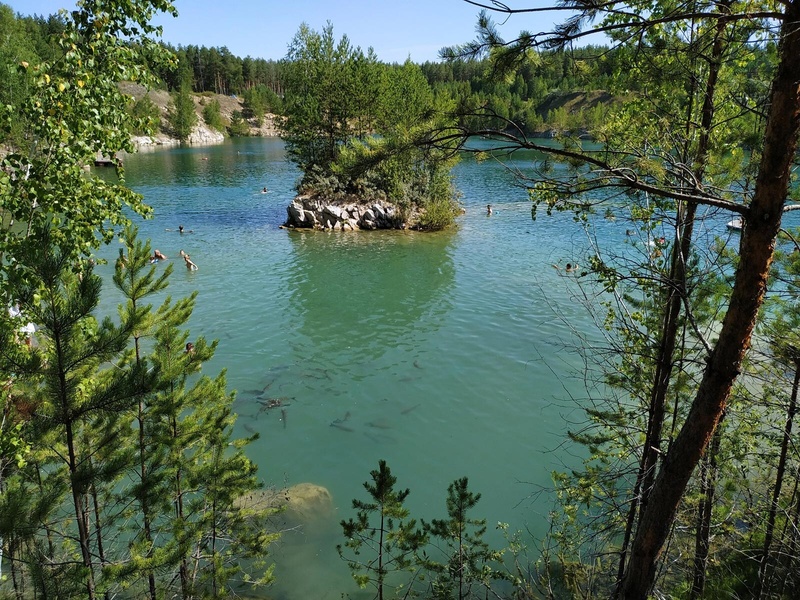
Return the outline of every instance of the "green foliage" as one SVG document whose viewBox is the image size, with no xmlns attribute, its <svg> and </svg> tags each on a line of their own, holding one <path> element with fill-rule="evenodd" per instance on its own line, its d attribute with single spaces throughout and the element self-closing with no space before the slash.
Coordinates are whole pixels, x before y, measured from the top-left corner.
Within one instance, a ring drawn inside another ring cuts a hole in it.
<svg viewBox="0 0 800 600">
<path fill-rule="evenodd" d="M 424 212 L 420 215 L 420 228 L 433 231 L 446 229 L 451 226 L 455 219 L 461 212 L 460 207 L 454 200 L 454 194 L 449 174 L 441 167 L 435 170 L 419 174 L 415 185 L 425 186 L 424 199 L 421 203 Z"/>
<path fill-rule="evenodd" d="M 272 580 L 272 567 L 267 563 L 269 546 L 278 537 L 267 529 L 270 511 L 245 506 L 239 501 L 259 488 L 255 466 L 243 453 L 250 440 L 233 438 L 232 395 L 227 393 L 225 377 L 197 377 L 203 363 L 212 359 L 215 346 L 198 337 L 191 351 L 185 350 L 188 332 L 181 329 L 191 316 L 195 296 L 174 303 L 168 298 L 155 312 L 145 299 L 165 289 L 171 268 L 159 272 L 149 263 L 150 244 L 138 242 L 135 229 L 127 229 L 113 279 L 127 301 L 119 310 L 120 324 L 93 318 L 102 285 L 88 262 L 75 275 L 69 255 L 61 252 L 45 237 L 40 240 L 47 251 L 21 257 L 30 283 L 16 287 L 23 313 L 40 325 L 34 349 L 18 341 L 0 354 L 0 368 L 14 360 L 15 374 L 9 394 L 8 414 L 19 420 L 15 430 L 26 434 L 24 442 L 8 441 L 22 453 L 18 462 L 3 461 L 3 484 L 8 493 L 0 504 L 0 532 L 7 541 L 11 560 L 18 561 L 16 579 L 21 586 L 26 580 L 43 593 L 53 584 L 82 596 L 94 597 L 103 590 L 130 586 L 138 596 L 160 597 L 179 588 L 183 598 L 199 591 L 209 597 L 228 597 L 234 586 L 264 586 Z M 107 544 L 121 535 L 130 540 L 130 545 Z M 20 525 L 11 525 L 11 515 L 27 515 Z M 64 511 L 65 495 L 71 497 L 72 515 Z M 21 566 L 26 560 L 39 567 L 29 571 Z M 57 564 L 73 564 L 74 568 L 60 569 Z"/>
<path fill-rule="evenodd" d="M 283 79 L 285 89 L 281 127 L 288 154 L 305 173 L 314 165 L 327 172 L 338 155 L 339 147 L 357 134 L 357 126 L 362 133 L 368 130 L 369 124 L 363 123 L 362 114 L 357 110 L 365 103 L 361 100 L 377 82 L 370 83 L 367 90 L 356 89 L 357 83 L 365 79 L 357 76 L 359 71 L 372 70 L 377 62 L 373 54 L 365 56 L 361 50 L 352 48 L 346 35 L 337 42 L 334 37 L 332 24 L 328 23 L 321 33 L 311 30 L 305 23 L 301 26 L 290 44 Z"/>
<path fill-rule="evenodd" d="M 240 111 L 234 111 L 232 115 L 231 122 L 228 128 L 229 134 L 233 137 L 247 137 L 250 133 L 250 129 L 248 124 Z"/>
<path fill-rule="evenodd" d="M 153 80 L 142 64 L 145 55 L 152 64 L 169 63 L 169 55 L 148 36 L 155 30 L 147 21 L 155 11 L 173 10 L 171 4 L 163 0 L 128 2 L 123 8 L 108 0 L 102 0 L 74 12 L 55 41 L 59 58 L 51 61 L 20 63 L 14 67 L 26 82 L 26 94 L 14 105 L 0 105 L 0 126 L 4 137 L 14 135 L 17 141 L 2 161 L 0 180 L 0 201 L 3 223 L 15 222 L 23 226 L 0 229 L 0 278 L 4 283 L 11 274 L 9 267 L 28 244 L 39 246 L 36 237 L 45 225 L 50 226 L 53 243 L 77 256 L 112 238 L 114 229 L 125 221 L 123 206 L 139 214 L 147 214 L 148 210 L 139 197 L 118 182 L 85 174 L 83 166 L 92 163 L 97 154 L 113 158 L 118 151 L 133 151 L 130 138 L 132 123 L 124 108 L 129 102 L 116 85 L 121 79 L 149 83 Z"/>
<path fill-rule="evenodd" d="M 158 132 L 161 120 L 161 112 L 158 106 L 152 101 L 148 95 L 145 95 L 140 98 L 132 101 L 128 109 L 133 122 L 131 129 L 135 135 L 151 135 Z"/>
<path fill-rule="evenodd" d="M 480 499 L 480 495 L 469 491 L 467 477 L 456 480 L 448 487 L 446 500 L 447 518 L 424 522 L 419 529 L 403 504 L 410 490 L 395 490 L 396 481 L 385 461 L 380 460 L 378 469 L 371 471 L 372 481 L 363 483 L 372 501 L 353 500 L 353 508 L 357 510 L 356 518 L 341 521 L 346 542 L 337 546 L 338 553 L 347 563 L 354 579 L 362 588 L 372 585 L 376 590 L 376 597 L 417 597 L 464 600 L 498 595 L 496 583 L 501 581 L 512 585 L 520 594 L 527 584 L 522 573 L 529 568 L 519 563 L 525 551 L 515 535 L 508 548 L 515 564 L 505 562 L 505 550 L 492 550 L 483 539 L 486 529 L 486 521 L 469 517 Z M 507 526 L 498 526 L 505 531 Z"/>
<path fill-rule="evenodd" d="M 213 100 L 205 105 L 202 111 L 203 118 L 205 123 L 214 129 L 221 132 L 225 130 L 225 126 L 222 117 L 220 104 L 218 100 Z"/>
<path fill-rule="evenodd" d="M 364 487 L 372 500 L 366 502 L 354 499 L 351 504 L 357 512 L 356 518 L 340 521 L 347 542 L 336 547 L 339 554 L 347 563 L 354 579 L 362 589 L 370 585 L 375 587 L 379 598 L 384 598 L 384 588 L 394 580 L 391 575 L 415 569 L 414 553 L 426 542 L 426 536 L 416 525 L 416 520 L 408 519 L 409 511 L 402 505 L 410 490 L 395 490 L 396 479 L 384 460 L 380 460 L 378 469 L 371 471 L 372 482 L 365 482 Z M 403 586 L 404 582 L 400 579 L 395 585 Z"/>
<path fill-rule="evenodd" d="M 435 93 L 456 103 L 460 126 L 472 130 L 497 129 L 523 133 L 529 135 L 553 130 L 578 132 L 589 131 L 602 124 L 604 117 L 620 99 L 641 90 L 642 80 L 627 77 L 624 48 L 587 45 L 567 50 L 529 49 L 524 52 L 504 51 L 498 46 L 485 53 L 482 48 L 476 48 L 477 54 L 471 55 L 467 48 L 445 49 L 442 54 L 450 60 L 435 63 L 425 62 L 421 67 Z M 520 41 L 530 40 L 530 36 L 521 36 Z"/>
<path fill-rule="evenodd" d="M 797 250 L 798 229 L 787 230 L 777 250 L 770 288 L 770 296 L 765 304 L 758 326 L 764 345 L 757 348 L 749 362 L 748 374 L 763 386 L 758 392 L 748 393 L 743 401 L 755 404 L 752 418 L 756 424 L 749 450 L 761 456 L 763 462 L 739 483 L 752 501 L 746 517 L 751 524 L 750 543 L 761 547 L 757 568 L 747 582 L 764 597 L 778 597 L 798 585 L 797 569 L 800 564 L 800 547 L 796 533 L 789 533 L 800 520 L 800 502 L 798 498 L 798 484 L 800 453 L 794 441 L 797 435 L 798 398 L 800 394 L 800 341 L 798 334 L 800 315 L 795 299 L 800 288 L 800 254 Z"/>
<path fill-rule="evenodd" d="M 502 565 L 503 553 L 490 550 L 489 546 L 483 539 L 486 529 L 486 519 L 472 519 L 467 514 L 476 507 L 481 495 L 468 491 L 468 479 L 464 477 L 455 481 L 448 486 L 446 503 L 447 519 L 435 519 L 428 523 L 423 522 L 424 531 L 431 537 L 431 545 L 442 555 L 444 562 L 436 562 L 436 557 L 424 556 L 423 564 L 431 574 L 430 589 L 426 597 L 444 599 L 454 598 L 458 600 L 483 597 L 490 588 L 493 580 L 506 578 L 502 570 L 494 571 L 491 564 Z"/>
<path fill-rule="evenodd" d="M 584 340 L 586 362 L 598 365 L 603 377 L 588 389 L 585 424 L 569 433 L 587 457 L 581 468 L 554 477 L 558 501 L 546 557 L 545 577 L 571 596 L 638 597 L 686 593 L 694 598 L 735 593 L 755 598 L 754 569 L 741 567 L 742 548 L 770 547 L 764 513 L 768 474 L 753 468 L 752 455 L 767 456 L 758 438 L 777 425 L 774 414 L 744 391 L 762 388 L 764 379 L 748 380 L 731 390 L 751 334 L 741 326 L 755 318 L 755 292 L 769 268 L 769 243 L 764 240 L 747 252 L 750 270 L 740 263 L 735 286 L 729 285 L 733 269 L 717 245 L 699 244 L 704 205 L 738 213 L 759 198 L 776 227 L 785 192 L 751 193 L 765 185 L 763 178 L 754 184 L 753 174 L 761 168 L 758 139 L 765 134 L 758 107 L 767 101 L 768 82 L 785 68 L 796 68 L 795 51 L 783 55 L 782 69 L 775 70 L 770 44 L 751 44 L 767 31 L 743 10 L 731 23 L 717 18 L 700 19 L 660 2 L 625 13 L 591 7 L 549 34 L 523 34 L 506 44 L 488 17 L 480 18 L 477 41 L 459 49 L 463 56 L 484 56 L 502 74 L 513 74 L 539 46 L 563 47 L 585 33 L 586 18 L 611 28 L 625 66 L 616 73 L 615 89 L 633 91 L 626 106 L 590 116 L 552 106 L 550 120 L 569 133 L 588 121 L 599 148 L 561 133 L 551 146 L 533 143 L 505 119 L 507 102 L 477 115 L 486 128 L 499 128 L 511 146 L 545 151 L 548 157 L 534 175 L 524 176 L 536 206 L 573 212 L 578 223 L 588 224 L 601 213 L 596 207 L 611 205 L 606 218 L 631 220 L 624 248 L 593 246 L 585 260 L 599 289 L 579 279 L 589 309 L 596 311 L 596 291 L 603 290 L 603 351 Z M 583 74 L 595 67 L 584 62 L 566 62 L 571 53 L 563 53 L 564 73 Z M 787 128 L 792 122 L 789 110 L 773 115 Z M 794 153 L 794 143 L 779 147 L 777 154 Z M 749 316 L 736 319 L 731 316 L 745 305 Z M 773 166 L 774 181 L 788 174 Z M 732 96 L 744 99 L 737 107 L 726 102 Z M 740 247 L 753 240 L 746 232 Z M 723 320 L 719 306 L 730 308 Z M 749 531 L 756 522 L 763 533 Z"/>
<path fill-rule="evenodd" d="M 31 419 L 37 450 L 32 466 L 37 470 L 27 475 L 46 481 L 45 489 L 67 485 L 71 498 L 72 518 L 60 520 L 57 533 L 51 529 L 51 535 L 63 536 L 63 541 L 76 540 L 58 550 L 52 545 L 46 550 L 49 561 L 73 560 L 81 568 L 68 574 L 69 578 L 80 582 L 89 598 L 98 590 L 110 585 L 102 576 L 94 544 L 102 544 L 106 531 L 89 515 L 100 509 L 96 489 L 114 489 L 129 463 L 126 451 L 116 445 L 116 433 L 126 423 L 124 416 L 135 406 L 136 389 L 145 389 L 153 382 L 150 375 L 138 370 L 125 368 L 125 345 L 132 332 L 126 325 L 116 326 L 108 318 L 98 323 L 93 315 L 99 301 L 101 283 L 89 264 L 74 275 L 71 254 L 59 251 L 45 230 L 40 237 L 41 250 L 21 257 L 28 283 L 17 287 L 21 308 L 38 326 L 39 347 L 32 351 L 38 360 L 29 362 L 26 369 L 18 372 L 18 377 L 34 386 L 37 408 Z M 57 571 L 47 571 L 48 579 L 56 576 Z"/>
<path fill-rule="evenodd" d="M 370 198 L 383 197 L 397 204 L 407 216 L 418 210 L 422 211 L 424 228 L 440 229 L 452 224 L 458 209 L 449 171 L 455 161 L 455 152 L 446 148 L 439 150 L 422 149 L 429 131 L 449 125 L 419 67 L 408 61 L 402 65 L 380 64 L 373 53 L 352 48 L 346 36 L 336 42 L 332 25 L 328 24 L 320 34 L 303 25 L 292 42 L 284 69 L 285 92 L 281 128 L 288 152 L 305 174 L 299 186 L 305 193 L 322 194 L 332 189 L 365 201 Z"/>
<path fill-rule="evenodd" d="M 120 150 L 132 151 L 130 135 L 152 112 L 145 102 L 134 108 L 116 86 L 120 80 L 154 82 L 145 65 L 167 69 L 170 54 L 147 37 L 156 31 L 148 22 L 156 11 L 175 11 L 168 0 L 97 1 L 82 4 L 59 29 L 53 20 L 56 49 L 37 45 L 37 52 L 53 60 L 22 62 L 17 67 L 28 88 L 16 106 L 4 105 L 0 116 L 6 135 L 12 133 L 12 122 L 25 134 L 3 159 L 0 192 L 3 224 L 0 240 L 0 278 L 4 303 L 19 303 L 23 317 L 0 316 L 0 378 L 3 382 L 2 460 L 0 464 L 0 531 L 5 565 L 13 564 L 14 596 L 94 598 L 127 590 L 135 597 L 198 596 L 228 597 L 232 586 L 264 584 L 272 579 L 266 549 L 275 536 L 267 532 L 264 511 L 243 508 L 236 499 L 258 488 L 254 466 L 243 453 L 248 441 L 233 438 L 232 394 L 227 394 L 224 374 L 212 379 L 198 375 L 202 363 L 211 359 L 215 345 L 198 338 L 191 353 L 184 350 L 194 297 L 173 304 L 169 299 L 154 313 L 146 297 L 163 291 L 170 269 L 157 273 L 149 262 L 149 244 L 138 243 L 134 229 L 125 231 L 125 248 L 116 264 L 115 282 L 126 298 L 118 323 L 94 318 L 102 285 L 93 271 L 92 250 L 127 223 L 126 207 L 145 216 L 149 211 L 138 196 L 125 187 L 121 165 L 116 182 L 83 170 L 99 154 L 112 157 Z M 19 337 L 19 318 L 37 323 L 35 342 L 29 346 Z"/>
<path fill-rule="evenodd" d="M 137 240 L 135 228 L 125 231 L 125 249 L 116 262 L 115 283 L 128 302 L 119 311 L 124 322 L 136 322 L 132 356 L 137 365 L 148 363 L 157 378 L 151 392 L 140 396 L 134 438 L 136 467 L 131 495 L 140 507 L 131 527 L 137 543 L 130 548 L 134 560 L 116 572 L 117 577 L 134 582 L 146 574 L 160 590 L 171 583 L 155 576 L 168 571 L 177 577 L 182 596 L 189 597 L 192 589 L 202 589 L 210 597 L 227 597 L 231 587 L 246 581 L 252 587 L 267 585 L 272 579 L 272 568 L 267 562 L 269 545 L 278 537 L 267 530 L 268 511 L 244 507 L 239 501 L 261 487 L 255 476 L 256 466 L 243 453 L 250 439 L 236 439 L 231 435 L 235 418 L 231 410 L 233 396 L 227 393 L 224 373 L 215 378 L 197 377 L 203 363 L 212 359 L 217 344 L 199 337 L 187 351 L 188 332 L 183 329 L 191 316 L 197 294 L 174 303 L 168 297 L 155 312 L 144 300 L 165 289 L 172 265 L 156 276 L 156 267 L 150 263 L 150 245 Z M 149 357 L 139 356 L 144 336 L 152 339 L 153 350 Z"/>
<path fill-rule="evenodd" d="M 0 48 L 0 105 L 15 107 L 20 105 L 29 92 L 31 81 L 31 75 L 24 65 L 37 63 L 39 59 L 34 41 L 25 26 L 25 22 L 15 18 L 13 10 L 9 7 L 0 3 L 0 39 L 4 40 Z M 11 131 L 6 131 L 3 139 L 11 140 L 21 144 L 24 133 L 20 123 L 12 123 Z"/>
<path fill-rule="evenodd" d="M 314 168 L 301 189 L 305 193 L 317 194 L 331 200 L 354 195 L 361 199 L 387 199 L 397 205 L 403 222 L 416 220 L 416 227 L 428 230 L 440 230 L 451 226 L 461 211 L 457 201 L 458 194 L 454 187 L 450 170 L 458 160 L 450 151 L 429 149 L 423 151 L 429 131 L 437 122 L 446 128 L 447 122 L 432 120 L 419 125 L 402 135 L 398 133 L 380 137 L 368 138 L 364 141 L 353 141 L 341 149 L 339 157 L 332 167 L 334 173 L 326 175 L 320 168 Z"/>
<path fill-rule="evenodd" d="M 276 61 L 249 57 L 241 58 L 233 55 L 226 47 L 214 48 L 192 45 L 175 48 L 168 45 L 166 47 L 176 55 L 180 65 L 178 70 L 156 69 L 156 74 L 168 89 L 177 89 L 182 81 L 192 81 L 192 90 L 197 93 L 209 92 L 229 95 L 247 95 L 247 91 L 255 87 L 262 87 L 268 90 L 268 105 L 276 110 L 281 92 L 281 80 L 282 64 Z"/>
<path fill-rule="evenodd" d="M 190 135 L 197 122 L 197 116 L 195 109 L 194 102 L 188 84 L 183 84 L 173 96 L 167 117 L 173 134 L 181 141 L 186 141 Z"/>
<path fill-rule="evenodd" d="M 267 112 L 279 113 L 282 107 L 282 99 L 271 89 L 267 86 L 262 84 L 250 87 L 243 93 L 243 103 L 244 113 L 247 118 L 254 118 L 260 127 Z"/>
</svg>

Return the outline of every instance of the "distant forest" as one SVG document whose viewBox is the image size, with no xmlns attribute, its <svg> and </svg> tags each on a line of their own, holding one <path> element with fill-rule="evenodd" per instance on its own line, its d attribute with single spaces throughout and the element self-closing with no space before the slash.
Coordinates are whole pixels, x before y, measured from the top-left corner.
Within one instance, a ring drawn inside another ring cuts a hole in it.
<svg viewBox="0 0 800 600">
<path fill-rule="evenodd" d="M 504 120 L 512 121 L 529 133 L 546 128 L 573 129 L 592 126 L 602 121 L 608 107 L 607 101 L 615 95 L 624 95 L 636 89 L 632 84 L 615 81 L 614 73 L 622 73 L 620 51 L 598 46 L 588 46 L 572 50 L 568 57 L 564 52 L 548 51 L 518 65 L 514 79 L 510 81 L 498 81 L 495 77 L 489 60 L 461 60 L 423 63 L 419 65 L 436 95 L 454 100 L 460 111 L 466 114 L 480 107 L 498 116 L 495 122 L 482 121 L 483 126 L 497 127 Z M 212 48 L 191 45 L 177 48 L 167 45 L 177 55 L 180 67 L 174 71 L 157 73 L 167 90 L 177 90 L 185 77 L 195 93 L 212 92 L 218 94 L 248 96 L 258 89 L 261 96 L 269 98 L 267 108 L 272 112 L 280 112 L 282 61 L 236 57 L 226 47 Z M 564 107 L 564 97 L 577 91 L 586 92 L 605 91 L 604 95 L 592 94 L 591 98 L 602 98 L 607 102 L 591 102 L 581 95 L 581 102 L 572 110 Z"/>
<path fill-rule="evenodd" d="M 462 116 L 462 125 L 504 129 L 511 122 L 527 134 L 591 129 L 603 123 L 615 100 L 621 100 L 634 93 L 641 93 L 637 72 L 623 67 L 631 62 L 625 54 L 631 50 L 594 46 L 586 46 L 565 51 L 544 51 L 530 55 L 517 65 L 513 77 L 497 78 L 490 60 L 456 60 L 424 63 L 420 66 L 438 99 L 451 101 Z M 235 56 L 224 46 L 218 48 L 192 45 L 175 47 L 167 45 L 177 56 L 178 64 L 174 70 L 158 70 L 157 74 L 165 90 L 176 91 L 185 80 L 196 94 L 207 92 L 241 97 L 250 113 L 281 112 L 283 61 Z M 56 59 L 62 50 L 50 40 L 65 27 L 63 21 L 56 14 L 47 17 L 15 15 L 10 7 L 0 4 L 0 33 L 4 42 L 0 51 L 0 102 L 12 105 L 22 97 L 23 76 L 14 67 L 22 61 L 33 62 Z M 483 114 L 497 115 L 494 119 L 470 117 L 479 108 Z"/>
</svg>

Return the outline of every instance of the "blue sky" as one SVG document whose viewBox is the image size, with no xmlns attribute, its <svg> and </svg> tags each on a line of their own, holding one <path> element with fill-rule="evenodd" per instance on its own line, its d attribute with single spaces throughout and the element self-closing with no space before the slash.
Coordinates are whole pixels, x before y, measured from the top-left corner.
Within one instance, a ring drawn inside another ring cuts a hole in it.
<svg viewBox="0 0 800 600">
<path fill-rule="evenodd" d="M 227 46 L 232 53 L 241 57 L 249 55 L 255 58 L 279 59 L 285 56 L 287 47 L 302 21 L 319 31 L 330 19 L 337 38 L 346 33 L 353 44 L 363 48 L 373 47 L 380 60 L 388 62 L 403 62 L 409 55 L 414 62 L 437 60 L 439 49 L 445 46 L 463 43 L 473 38 L 479 9 L 461 0 L 229 0 L 175 0 L 180 17 L 157 20 L 164 28 L 163 39 L 174 45 Z M 75 0 L 0 0 L 19 13 L 47 15 L 57 12 L 59 8 L 74 8 Z M 565 14 L 532 17 L 516 16 L 501 30 L 508 39 L 523 28 L 535 32 L 548 28 L 553 18 L 563 19 Z M 533 0 L 508 3 L 518 7 L 536 5 Z"/>
</svg>

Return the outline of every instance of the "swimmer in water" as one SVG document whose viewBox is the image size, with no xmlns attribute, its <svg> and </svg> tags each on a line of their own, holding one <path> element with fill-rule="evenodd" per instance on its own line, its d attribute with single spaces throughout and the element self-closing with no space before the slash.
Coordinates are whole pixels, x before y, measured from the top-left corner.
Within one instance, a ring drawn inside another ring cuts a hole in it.
<svg viewBox="0 0 800 600">
<path fill-rule="evenodd" d="M 493 210 L 491 204 L 487 204 L 487 216 L 491 216 L 493 214 Z"/>
<path fill-rule="evenodd" d="M 199 269 L 197 265 L 191 260 L 189 255 L 185 253 L 184 252 L 183 256 L 187 269 L 191 271 L 196 271 Z"/>
</svg>

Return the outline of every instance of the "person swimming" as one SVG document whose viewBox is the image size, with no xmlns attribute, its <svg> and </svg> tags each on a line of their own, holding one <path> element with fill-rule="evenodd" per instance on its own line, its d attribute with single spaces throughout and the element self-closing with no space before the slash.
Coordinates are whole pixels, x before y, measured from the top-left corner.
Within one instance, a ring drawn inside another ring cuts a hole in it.
<svg viewBox="0 0 800 600">
<path fill-rule="evenodd" d="M 267 187 L 266 186 L 262 189 L 261 193 L 267 193 L 268 191 Z"/>
<path fill-rule="evenodd" d="M 487 216 L 491 216 L 493 213 L 492 205 L 491 204 L 487 204 Z"/>
<path fill-rule="evenodd" d="M 186 266 L 188 270 L 195 271 L 199 270 L 199 267 L 191 260 L 189 255 L 182 250 L 180 250 L 180 256 L 184 259 Z"/>
<path fill-rule="evenodd" d="M 579 265 L 578 264 L 566 263 L 565 267 L 565 271 L 568 272 L 573 272 L 578 270 L 579 269 Z M 561 267 L 557 264 L 552 264 L 553 268 L 560 271 Z"/>
</svg>

